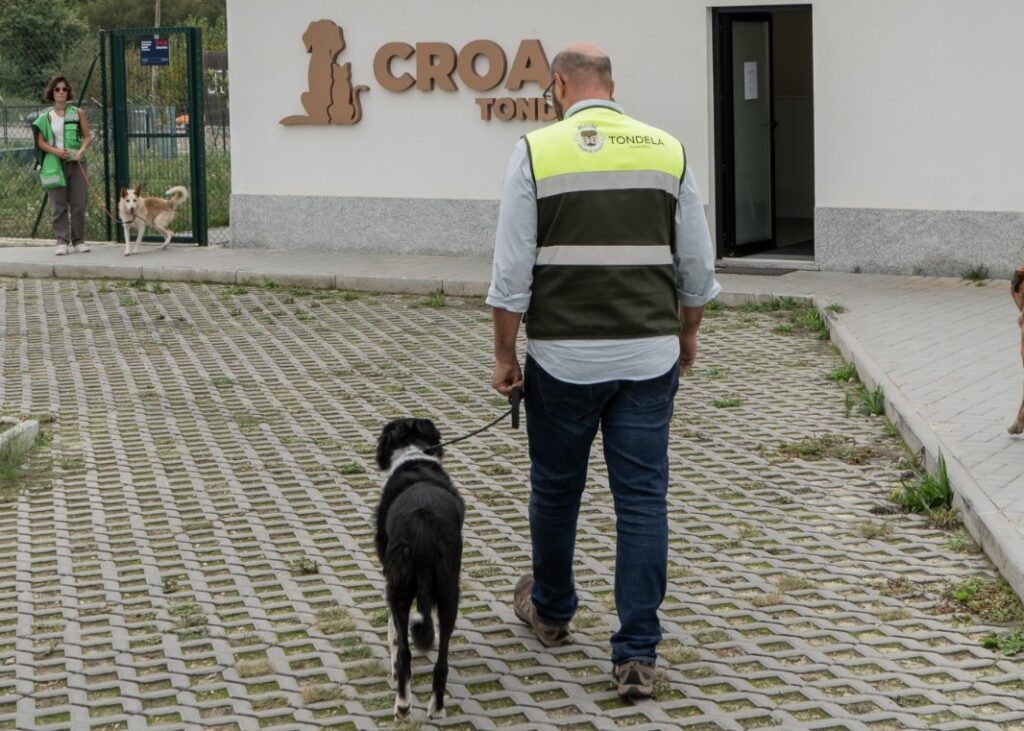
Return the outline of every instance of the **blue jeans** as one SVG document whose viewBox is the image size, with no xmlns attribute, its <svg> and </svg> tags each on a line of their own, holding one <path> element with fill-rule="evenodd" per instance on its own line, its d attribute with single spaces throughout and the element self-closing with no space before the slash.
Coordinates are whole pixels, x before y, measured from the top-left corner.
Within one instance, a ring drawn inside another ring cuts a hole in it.
<svg viewBox="0 0 1024 731">
<path fill-rule="evenodd" d="M 552 376 L 527 357 L 525 372 L 525 408 L 531 463 L 531 493 L 529 509 L 535 581 L 532 596 L 538 616 L 550 624 L 568 623 L 578 606 L 572 571 L 578 514 L 586 480 L 590 450 L 598 428 L 602 430 L 605 457 L 616 514 L 616 541 L 615 599 L 621 627 L 611 638 L 613 664 L 636 658 L 654 662 L 661 633 L 657 612 L 666 593 L 668 534 L 666 497 L 668 482 L 668 436 L 679 379 L 677 366 L 658 378 L 640 381 L 619 380 L 585 385 L 567 383 Z"/>
</svg>

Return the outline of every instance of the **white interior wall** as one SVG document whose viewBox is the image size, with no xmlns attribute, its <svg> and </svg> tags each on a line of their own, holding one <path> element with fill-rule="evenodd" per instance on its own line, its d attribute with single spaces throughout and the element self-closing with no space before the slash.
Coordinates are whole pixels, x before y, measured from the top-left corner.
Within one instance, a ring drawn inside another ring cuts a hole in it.
<svg viewBox="0 0 1024 731">
<path fill-rule="evenodd" d="M 1020 92 L 1017 50 L 1024 21 L 1024 2 L 1009 0 L 820 0 L 814 3 L 814 53 L 816 157 L 816 204 L 820 207 L 878 208 L 989 211 L 1024 211 L 1024 145 L 1019 141 L 1024 124 L 1024 96 Z"/>
</svg>

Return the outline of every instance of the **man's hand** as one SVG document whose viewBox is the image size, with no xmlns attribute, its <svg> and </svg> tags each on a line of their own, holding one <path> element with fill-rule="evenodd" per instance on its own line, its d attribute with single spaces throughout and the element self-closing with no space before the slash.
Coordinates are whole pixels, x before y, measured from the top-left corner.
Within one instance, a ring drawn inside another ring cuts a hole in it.
<svg viewBox="0 0 1024 731">
<path fill-rule="evenodd" d="M 697 355 L 697 332 L 690 334 L 680 334 L 680 378 L 684 378 L 695 362 Z"/>
<path fill-rule="evenodd" d="M 496 362 L 493 373 L 491 385 L 497 392 L 504 396 L 509 396 L 514 388 L 523 386 L 523 378 L 520 366 L 517 359 L 514 359 L 510 362 Z"/>
<path fill-rule="evenodd" d="M 682 325 L 679 337 L 680 349 L 680 378 L 684 377 L 692 367 L 697 357 L 697 335 L 704 312 L 704 305 L 695 307 L 681 307 L 679 312 Z"/>
<path fill-rule="evenodd" d="M 495 365 L 491 384 L 494 389 L 504 396 L 509 396 L 514 388 L 523 384 L 523 377 L 516 353 L 516 336 L 523 315 L 498 308 L 493 308 Z"/>
</svg>

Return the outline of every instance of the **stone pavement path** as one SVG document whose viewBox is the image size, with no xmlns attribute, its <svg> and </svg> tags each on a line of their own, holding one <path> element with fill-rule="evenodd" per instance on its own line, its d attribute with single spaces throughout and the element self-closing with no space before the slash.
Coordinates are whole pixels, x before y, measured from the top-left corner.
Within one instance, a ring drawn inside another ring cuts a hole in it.
<svg viewBox="0 0 1024 731">
<path fill-rule="evenodd" d="M 373 510 L 381 483 L 373 465 L 374 439 L 388 417 L 427 415 L 450 437 L 472 430 L 502 411 L 504 404 L 489 391 L 491 317 L 479 300 L 217 285 L 0 279 L 0 412 L 51 415 L 46 437 L 18 489 L 3 489 L 0 518 L 0 729 L 391 728 L 392 692 L 386 683 L 386 618 L 373 546 Z M 844 388 L 824 377 L 841 363 L 830 347 L 785 323 L 786 313 L 720 309 L 708 315 L 699 363 L 680 391 L 672 440 L 670 586 L 663 613 L 665 635 L 656 700 L 633 705 L 620 702 L 609 684 L 608 637 L 613 628 L 614 516 L 603 467 L 595 461 L 580 523 L 577 573 L 582 601 L 572 646 L 545 651 L 511 612 L 511 586 L 529 564 L 525 437 L 502 427 L 450 448 L 446 464 L 468 503 L 463 595 L 451 660 L 449 728 L 593 728 L 1024 729 L 1022 663 L 980 646 L 980 638 L 999 628 L 950 595 L 969 582 L 989 602 L 988 615 L 1023 622 L 1018 605 L 993 592 L 997 573 L 960 530 L 931 527 L 923 517 L 890 513 L 889 492 L 899 485 L 901 450 L 877 419 L 848 412 Z M 415 718 L 423 723 L 431 665 L 420 657 L 414 667 Z M 849 448 L 843 460 L 812 454 L 825 434 Z"/>
</svg>

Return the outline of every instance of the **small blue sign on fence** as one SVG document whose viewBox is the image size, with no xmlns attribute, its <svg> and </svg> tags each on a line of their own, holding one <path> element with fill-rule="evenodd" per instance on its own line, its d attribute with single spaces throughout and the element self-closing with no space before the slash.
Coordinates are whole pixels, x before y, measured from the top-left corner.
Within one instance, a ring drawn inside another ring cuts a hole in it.
<svg viewBox="0 0 1024 731">
<path fill-rule="evenodd" d="M 155 36 L 140 38 L 140 51 L 141 65 L 145 66 L 154 65 L 169 65 L 169 50 L 170 46 L 168 38 L 162 38 Z"/>
</svg>

